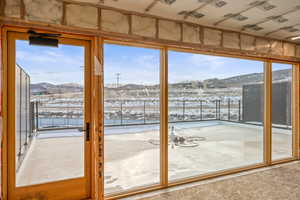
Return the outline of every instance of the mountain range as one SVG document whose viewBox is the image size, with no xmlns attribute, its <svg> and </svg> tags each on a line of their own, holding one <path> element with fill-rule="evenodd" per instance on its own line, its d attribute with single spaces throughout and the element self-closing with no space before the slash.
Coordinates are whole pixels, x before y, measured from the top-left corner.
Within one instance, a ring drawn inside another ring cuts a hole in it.
<svg viewBox="0 0 300 200">
<path fill-rule="evenodd" d="M 82 92 L 83 90 L 83 89 L 82 85 L 75 83 L 74 83 L 54 84 L 45 82 L 40 83 L 30 84 L 30 90 L 32 94 L 54 94 L 69 93 Z"/>
<path fill-rule="evenodd" d="M 250 74 L 240 75 L 222 79 L 212 78 L 214 79 L 207 79 L 203 81 L 186 81 L 177 83 L 173 83 L 169 85 L 170 88 L 185 89 L 210 88 L 221 88 L 236 87 L 240 87 L 243 85 L 247 84 L 262 83 L 264 78 L 264 73 L 252 73 Z M 54 84 L 45 82 L 39 83 L 31 84 L 31 94 L 54 94 L 69 93 L 82 92 L 83 90 L 82 85 L 76 83 Z M 106 90 L 136 90 L 148 88 L 149 89 L 158 89 L 160 85 L 153 85 L 147 86 L 139 84 L 127 84 L 121 85 L 117 88 L 113 86 L 105 87 Z M 277 70 L 272 73 L 272 77 L 273 81 L 284 81 L 288 80 L 291 75 L 291 70 L 287 69 L 282 70 Z"/>
</svg>

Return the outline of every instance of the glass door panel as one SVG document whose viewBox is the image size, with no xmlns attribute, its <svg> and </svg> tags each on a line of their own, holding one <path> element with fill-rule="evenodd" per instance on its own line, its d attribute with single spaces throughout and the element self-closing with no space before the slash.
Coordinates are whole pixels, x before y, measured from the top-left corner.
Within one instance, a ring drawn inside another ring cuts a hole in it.
<svg viewBox="0 0 300 200">
<path fill-rule="evenodd" d="M 160 50 L 110 44 L 104 44 L 104 145 L 105 153 L 104 180 L 105 194 L 113 194 L 156 184 L 160 182 Z"/>
<path fill-rule="evenodd" d="M 290 64 L 272 63 L 272 160 L 278 160 L 287 158 L 291 158 L 293 155 L 293 142 L 292 119 L 292 67 L 294 67 Z"/>
<path fill-rule="evenodd" d="M 169 108 L 169 149 L 168 154 L 169 162 L 169 181 L 174 181 L 217 172 L 259 164 L 263 163 L 264 135 L 263 129 L 264 125 L 263 116 L 264 112 L 264 63 L 258 61 L 207 55 L 169 51 L 169 82 L 168 86 Z"/>
<path fill-rule="evenodd" d="M 79 199 L 89 197 L 90 191 L 89 185 L 90 177 L 89 167 L 90 145 L 86 135 L 89 131 L 87 125 L 90 120 L 89 93 L 90 85 L 88 51 L 89 42 L 63 38 L 57 48 L 46 46 L 30 45 L 28 35 L 24 33 L 9 33 L 11 56 L 9 74 L 9 103 L 14 106 L 9 106 L 9 118 L 12 123 L 8 130 L 14 130 L 15 135 L 11 135 L 9 146 L 14 146 L 9 155 L 14 158 L 10 168 L 10 185 L 16 185 L 10 192 L 14 199 L 19 199 L 30 194 L 31 188 L 38 194 L 47 191 L 46 197 L 50 199 L 71 198 L 75 197 Z M 63 189 L 78 190 L 68 196 L 58 195 L 53 192 L 58 188 Z"/>
<path fill-rule="evenodd" d="M 16 108 L 16 181 L 16 186 L 23 186 L 44 183 L 61 180 L 80 177 L 84 177 L 84 136 L 83 132 L 84 116 L 84 48 L 79 46 L 61 45 L 57 48 L 52 48 L 41 46 L 32 46 L 26 41 L 17 39 L 16 44 Z"/>
</svg>

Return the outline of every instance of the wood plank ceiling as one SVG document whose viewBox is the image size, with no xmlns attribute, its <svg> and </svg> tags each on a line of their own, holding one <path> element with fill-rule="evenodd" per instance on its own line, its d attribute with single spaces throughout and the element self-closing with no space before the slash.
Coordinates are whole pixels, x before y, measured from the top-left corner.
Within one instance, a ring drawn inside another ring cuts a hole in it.
<svg viewBox="0 0 300 200">
<path fill-rule="evenodd" d="M 296 36 L 300 36 L 300 0 L 73 0 L 88 3 L 100 4 L 111 7 L 144 13 L 166 18 L 186 21 L 202 25 L 220 28 L 253 34 L 256 35 L 279 39 L 289 39 Z M 300 37 L 299 40 L 295 40 L 294 42 L 300 43 Z"/>
</svg>

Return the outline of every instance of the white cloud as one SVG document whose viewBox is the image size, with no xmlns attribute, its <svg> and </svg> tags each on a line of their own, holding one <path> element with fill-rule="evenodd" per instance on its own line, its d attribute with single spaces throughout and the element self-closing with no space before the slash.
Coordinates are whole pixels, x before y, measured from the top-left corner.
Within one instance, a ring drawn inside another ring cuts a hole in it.
<svg viewBox="0 0 300 200">
<path fill-rule="evenodd" d="M 219 68 L 223 67 L 225 63 L 224 58 L 220 57 L 212 56 L 203 55 L 199 54 L 190 54 L 187 58 L 188 62 L 196 66 L 205 66 L 206 70 L 216 70 Z"/>
<path fill-rule="evenodd" d="M 58 53 L 59 52 L 49 51 L 43 51 L 38 53 L 29 52 L 31 51 L 18 50 L 16 54 L 17 60 L 17 61 L 20 60 L 33 62 L 44 63 L 56 63 L 72 65 L 82 65 L 84 60 L 84 55 L 80 56 L 73 56 L 66 54 L 62 52 Z"/>
<path fill-rule="evenodd" d="M 50 82 L 55 84 L 73 82 L 82 83 L 83 79 L 83 72 L 81 66 L 85 65 L 84 64 L 84 55 L 76 55 L 69 54 L 60 49 L 36 51 L 36 49 L 26 48 L 20 49 L 22 50 L 17 50 L 16 57 L 16 61 L 24 70 L 28 72 L 31 77 L 31 83 L 44 82 Z"/>
</svg>

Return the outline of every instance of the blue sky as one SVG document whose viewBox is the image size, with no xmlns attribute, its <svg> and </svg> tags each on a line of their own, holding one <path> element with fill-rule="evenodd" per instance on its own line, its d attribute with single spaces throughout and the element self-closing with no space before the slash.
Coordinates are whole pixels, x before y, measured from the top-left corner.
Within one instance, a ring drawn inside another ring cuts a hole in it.
<svg viewBox="0 0 300 200">
<path fill-rule="evenodd" d="M 83 83 L 84 50 L 82 47 L 66 45 L 60 45 L 59 48 L 53 48 L 37 46 L 29 46 L 28 41 L 17 41 L 17 62 L 31 77 L 32 83 L 43 82 L 48 82 L 56 84 L 67 83 Z M 257 61 L 206 55 L 169 51 L 169 83 L 188 81 L 186 80 L 204 80 L 210 78 L 223 78 L 245 74 L 254 73 L 259 73 L 263 72 L 263 62 Z M 130 83 L 141 84 L 158 84 L 159 80 L 160 54 L 159 50 L 143 48 L 124 46 L 109 44 L 104 44 L 104 72 L 105 84 L 116 84 L 116 73 L 120 73 L 120 84 L 126 84 Z M 290 67 L 290 65 L 274 64 L 274 70 Z"/>
<path fill-rule="evenodd" d="M 255 73 L 259 73 L 263 72 L 263 62 L 250 60 L 244 60 L 240 59 L 223 57 L 206 55 L 200 54 L 195 54 L 179 52 L 171 51 L 169 54 L 169 82 L 176 82 L 188 80 L 203 80 L 213 78 L 225 78 L 244 74 Z"/>
<path fill-rule="evenodd" d="M 273 63 L 272 66 L 272 71 L 274 71 L 286 69 L 291 69 L 292 67 L 292 65 L 288 64 L 277 63 Z"/>
<path fill-rule="evenodd" d="M 120 83 L 123 84 L 131 83 L 140 84 L 159 84 L 160 62 L 160 53 L 158 50 L 142 48 L 124 46 L 108 44 L 104 44 L 104 78 L 105 84 L 116 84 L 116 73 L 120 73 Z"/>
<path fill-rule="evenodd" d="M 59 45 L 59 48 L 54 48 L 39 46 L 30 46 L 27 41 L 22 41 L 18 40 L 16 43 L 16 60 L 19 65 L 30 75 L 32 83 L 45 82 L 54 83 L 52 84 L 71 83 L 69 82 L 82 84 L 84 79 L 83 78 L 84 53 L 84 47 L 65 45 Z"/>
<path fill-rule="evenodd" d="M 263 72 L 263 62 L 221 57 L 170 51 L 169 54 L 169 83 L 180 82 L 190 80 L 204 80 L 210 78 L 224 78 L 244 74 L 260 72 Z M 159 79 L 159 61 L 160 55 L 159 50 L 142 48 L 131 47 L 106 44 L 104 49 L 105 83 L 108 84 L 116 84 L 116 74 L 117 72 L 121 74 L 120 79 L 120 84 L 133 83 L 144 83 L 149 84 L 154 83 L 158 83 Z"/>
<path fill-rule="evenodd" d="M 200 54 L 182 53 L 184 52 L 169 51 L 169 83 L 181 82 L 189 80 L 203 80 L 211 78 L 223 78 L 252 73 L 262 73 L 264 69 L 264 63 L 260 61 L 214 56 Z M 160 55 L 159 50 L 133 47 L 115 45 L 111 44 L 105 44 L 104 49 L 104 66 L 105 84 L 116 84 L 116 73 L 120 73 L 120 84 L 134 83 L 138 84 L 142 83 L 147 84 L 159 83 L 159 63 Z M 290 68 L 291 65 L 279 64 L 274 63 L 273 70 L 277 70 Z"/>
</svg>

